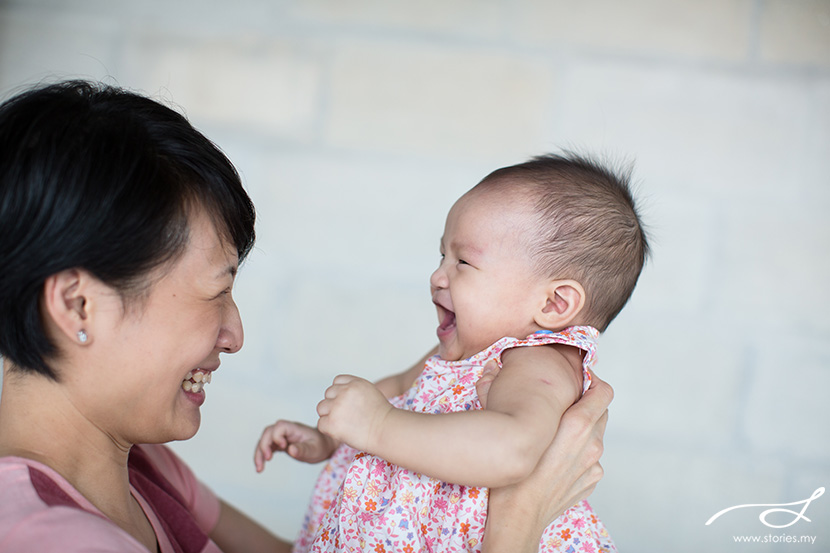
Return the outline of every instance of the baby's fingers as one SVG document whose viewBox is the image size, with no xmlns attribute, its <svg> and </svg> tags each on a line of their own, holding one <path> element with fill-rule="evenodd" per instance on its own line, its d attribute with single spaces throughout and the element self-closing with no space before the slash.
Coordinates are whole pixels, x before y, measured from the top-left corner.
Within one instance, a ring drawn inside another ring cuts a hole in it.
<svg viewBox="0 0 830 553">
<path fill-rule="evenodd" d="M 254 458 L 255 468 L 257 473 L 261 473 L 265 467 L 265 463 L 270 457 L 266 458 L 266 457 L 259 448 L 256 449 Z"/>
<path fill-rule="evenodd" d="M 327 388 L 324 394 L 324 398 L 331 400 L 335 399 L 349 384 L 358 379 L 359 378 L 351 375 L 343 374 L 341 375 L 337 375 L 333 380 L 332 385 Z"/>
<path fill-rule="evenodd" d="M 316 410 L 319 417 L 323 417 L 327 416 L 331 413 L 332 405 L 333 403 L 331 399 L 324 399 L 318 403 Z"/>
<path fill-rule="evenodd" d="M 285 430 L 284 425 L 279 424 L 283 421 L 279 422 L 266 428 L 261 437 L 255 450 L 254 462 L 257 472 L 263 472 L 265 462 L 271 460 L 274 451 L 284 451 L 288 445 L 285 435 Z"/>
<path fill-rule="evenodd" d="M 272 451 L 268 448 L 263 448 L 261 444 L 255 450 L 254 460 L 256 471 L 259 473 L 263 471 L 265 467 L 265 462 L 270 460 L 272 457 Z"/>
<path fill-rule="evenodd" d="M 270 442 L 266 443 L 264 436 L 260 441 L 255 450 L 254 460 L 256 471 L 261 472 L 263 471 L 265 462 L 271 459 L 273 451 L 270 446 Z"/>
<path fill-rule="evenodd" d="M 345 374 L 341 374 L 336 376 L 333 380 L 333 386 L 344 385 L 349 383 L 355 380 L 359 380 L 360 378 L 353 375 Z"/>
</svg>

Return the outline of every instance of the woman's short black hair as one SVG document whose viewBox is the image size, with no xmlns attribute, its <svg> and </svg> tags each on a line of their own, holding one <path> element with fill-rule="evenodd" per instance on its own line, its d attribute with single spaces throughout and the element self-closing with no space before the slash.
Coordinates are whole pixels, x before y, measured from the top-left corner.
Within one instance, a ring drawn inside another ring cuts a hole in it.
<svg viewBox="0 0 830 553">
<path fill-rule="evenodd" d="M 255 210 L 232 164 L 222 152 L 179 113 L 147 97 L 117 87 L 84 81 L 68 81 L 28 90 L 0 105 L 0 353 L 21 369 L 35 371 L 57 380 L 57 375 L 47 361 L 57 352 L 42 326 L 39 299 L 46 278 L 68 268 L 83 268 L 127 297 L 147 288 L 149 272 L 180 255 L 188 241 L 188 215 L 194 207 L 204 209 L 212 218 L 220 234 L 236 248 L 241 263 L 254 244 Z"/>
</svg>

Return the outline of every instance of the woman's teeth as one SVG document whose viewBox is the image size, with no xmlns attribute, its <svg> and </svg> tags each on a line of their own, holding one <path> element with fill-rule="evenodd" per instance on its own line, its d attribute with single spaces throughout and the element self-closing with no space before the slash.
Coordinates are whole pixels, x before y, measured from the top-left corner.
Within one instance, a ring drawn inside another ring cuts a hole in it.
<svg viewBox="0 0 830 553">
<path fill-rule="evenodd" d="M 196 393 L 200 392 L 205 385 L 211 382 L 212 376 L 210 372 L 194 371 L 190 371 L 182 383 L 182 390 L 189 392 Z"/>
</svg>

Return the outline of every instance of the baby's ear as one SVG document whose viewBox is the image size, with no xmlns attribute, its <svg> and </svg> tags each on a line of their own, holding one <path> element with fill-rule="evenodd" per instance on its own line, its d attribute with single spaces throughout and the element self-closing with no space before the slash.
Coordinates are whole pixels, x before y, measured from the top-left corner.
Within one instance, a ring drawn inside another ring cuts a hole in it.
<svg viewBox="0 0 830 553">
<path fill-rule="evenodd" d="M 546 289 L 546 303 L 536 314 L 534 320 L 540 327 L 552 330 L 565 328 L 572 325 L 574 320 L 581 311 L 585 303 L 585 291 L 581 284 L 574 280 L 556 280 L 550 282 Z"/>
</svg>

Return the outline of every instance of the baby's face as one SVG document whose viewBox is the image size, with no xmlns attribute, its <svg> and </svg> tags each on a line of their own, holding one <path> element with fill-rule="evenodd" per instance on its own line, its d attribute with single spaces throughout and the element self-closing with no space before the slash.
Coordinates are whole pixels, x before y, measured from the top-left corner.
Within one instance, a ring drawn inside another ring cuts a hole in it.
<svg viewBox="0 0 830 553">
<path fill-rule="evenodd" d="M 535 311 L 544 308 L 546 301 L 545 287 L 548 282 L 533 272 L 526 238 L 531 233 L 534 220 L 531 207 L 519 199 L 507 200 L 490 192 L 473 192 L 458 200 L 448 215 L 441 243 L 442 262 L 430 278 L 432 299 L 437 309 L 439 324 L 437 331 L 440 344 L 438 353 L 443 359 L 453 361 L 468 358 L 505 336 L 522 338 L 540 329 L 534 321 Z"/>
</svg>

